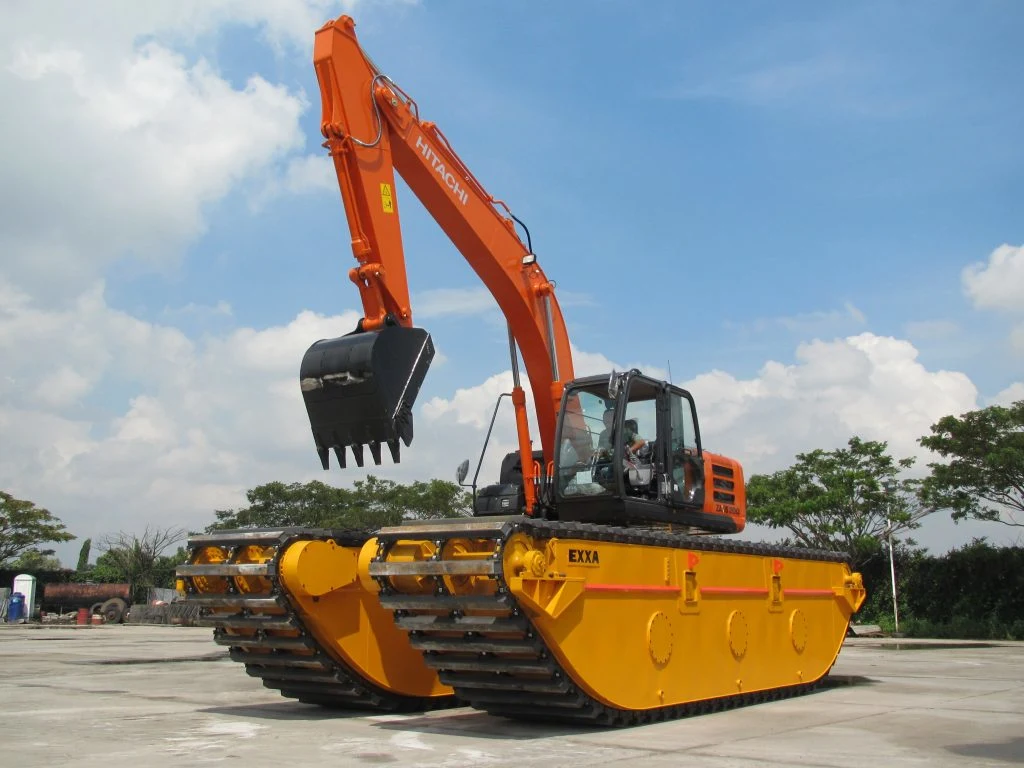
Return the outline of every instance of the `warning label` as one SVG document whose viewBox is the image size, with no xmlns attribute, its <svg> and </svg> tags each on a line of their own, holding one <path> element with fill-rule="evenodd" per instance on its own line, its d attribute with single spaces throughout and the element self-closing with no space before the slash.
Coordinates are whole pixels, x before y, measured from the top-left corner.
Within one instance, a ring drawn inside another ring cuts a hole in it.
<svg viewBox="0 0 1024 768">
<path fill-rule="evenodd" d="M 386 183 L 381 183 L 380 186 L 382 206 L 384 213 L 394 213 L 394 204 L 392 192 L 390 184 Z"/>
</svg>

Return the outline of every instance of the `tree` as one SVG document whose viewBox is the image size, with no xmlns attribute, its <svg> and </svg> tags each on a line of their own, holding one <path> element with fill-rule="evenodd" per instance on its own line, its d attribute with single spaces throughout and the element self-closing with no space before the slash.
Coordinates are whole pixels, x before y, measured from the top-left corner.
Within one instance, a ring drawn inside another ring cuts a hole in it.
<svg viewBox="0 0 1024 768">
<path fill-rule="evenodd" d="M 144 601 L 150 587 L 172 588 L 174 580 L 174 567 L 186 560 L 187 554 L 184 548 L 179 548 L 175 556 L 164 556 L 163 552 L 186 537 L 187 532 L 180 528 L 152 528 L 147 527 L 142 535 L 135 535 L 122 532 L 105 537 L 98 546 L 103 551 L 90 573 L 92 579 L 99 582 L 127 582 L 130 586 L 130 595 L 134 602 Z"/>
<path fill-rule="evenodd" d="M 881 544 L 891 527 L 893 534 L 919 527 L 919 519 L 934 510 L 920 502 L 917 493 L 921 480 L 899 479 L 900 473 L 913 465 L 914 458 L 895 460 L 887 453 L 887 444 L 853 437 L 846 448 L 829 451 L 819 449 L 798 455 L 793 466 L 770 475 L 753 475 L 747 485 L 747 516 L 751 522 L 788 530 L 793 536 L 787 542 L 800 546 L 848 552 L 855 564 L 865 562 L 881 550 Z"/>
<path fill-rule="evenodd" d="M 54 554 L 54 550 L 41 550 L 37 548 L 33 548 L 22 551 L 17 559 L 13 560 L 9 565 L 10 569 L 31 573 L 43 571 L 60 571 L 62 567 L 60 560 Z"/>
<path fill-rule="evenodd" d="M 0 564 L 16 557 L 27 550 L 35 548 L 40 544 L 50 542 L 64 542 L 72 540 L 76 537 L 65 530 L 64 524 L 47 510 L 39 507 L 29 501 L 17 499 L 5 492 L 0 491 Z"/>
<path fill-rule="evenodd" d="M 467 516 L 471 512 L 469 495 L 454 483 L 435 479 L 428 482 L 416 481 L 407 485 L 369 475 L 365 481 L 357 480 L 349 493 L 348 524 L 360 528 L 372 529 L 387 525 L 397 525 L 409 519 L 431 519 Z"/>
<path fill-rule="evenodd" d="M 447 518 L 467 516 L 471 514 L 471 497 L 455 483 L 432 478 L 429 482 L 416 481 L 409 485 L 397 485 L 393 492 L 393 501 L 402 509 L 404 518 L 427 519 Z"/>
<path fill-rule="evenodd" d="M 404 520 L 464 516 L 470 513 L 470 498 L 457 484 L 439 480 L 402 484 L 370 475 L 364 480 L 357 480 L 351 489 L 336 488 L 315 480 L 307 484 L 272 482 L 251 489 L 246 494 L 249 506 L 237 509 L 215 511 L 216 521 L 206 531 L 253 527 L 266 528 L 289 526 L 331 528 L 369 529 L 398 524 Z"/>
<path fill-rule="evenodd" d="M 961 415 L 944 417 L 931 427 L 931 435 L 920 438 L 921 445 L 939 454 L 944 461 L 930 464 L 931 474 L 925 481 L 922 491 L 924 501 L 937 507 L 950 509 L 953 520 L 968 518 L 999 522 L 1009 526 L 1024 527 L 1024 399 L 1007 407 L 993 406 Z"/>
<path fill-rule="evenodd" d="M 77 572 L 83 572 L 87 570 L 89 566 L 89 559 L 91 547 L 91 538 L 87 538 L 83 543 L 78 558 L 76 569 Z"/>
<path fill-rule="evenodd" d="M 215 511 L 216 522 L 208 527 L 208 531 L 250 527 L 267 528 L 290 526 L 313 527 L 330 527 L 345 515 L 349 502 L 348 491 L 331 487 L 319 481 L 313 481 L 304 485 L 296 483 L 271 482 L 249 490 L 246 495 L 249 505 L 244 508 Z"/>
</svg>

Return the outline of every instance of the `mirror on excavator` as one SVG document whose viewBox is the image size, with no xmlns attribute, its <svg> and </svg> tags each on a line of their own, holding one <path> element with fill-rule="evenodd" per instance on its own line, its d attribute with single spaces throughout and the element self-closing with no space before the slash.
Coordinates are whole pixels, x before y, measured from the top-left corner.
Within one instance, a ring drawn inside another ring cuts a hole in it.
<svg viewBox="0 0 1024 768">
<path fill-rule="evenodd" d="M 381 464 L 381 445 L 387 445 L 395 463 L 400 461 L 400 439 L 407 447 L 413 439 L 413 405 L 434 354 L 434 347 L 428 331 L 396 325 L 386 325 L 378 331 L 363 331 L 359 327 L 352 333 L 336 338 L 317 341 L 305 353 L 300 368 L 300 384 L 317 451 L 324 469 L 329 469 L 329 450 L 334 449 L 340 468 L 346 468 L 346 447 L 351 449 L 357 466 L 364 465 L 364 445 L 368 446 L 375 464 Z"/>
</svg>

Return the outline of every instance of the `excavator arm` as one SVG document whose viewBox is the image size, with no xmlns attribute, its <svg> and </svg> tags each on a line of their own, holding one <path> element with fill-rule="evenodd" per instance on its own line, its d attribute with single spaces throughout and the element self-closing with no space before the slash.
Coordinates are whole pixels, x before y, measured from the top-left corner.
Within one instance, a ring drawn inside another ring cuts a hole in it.
<svg viewBox="0 0 1024 768">
<path fill-rule="evenodd" d="M 314 60 L 322 98 L 321 130 L 336 170 L 357 264 L 348 274 L 359 290 L 364 314 L 355 332 L 341 338 L 318 342 L 306 353 L 300 377 L 314 435 L 325 469 L 328 449 L 333 447 L 343 467 L 345 447 L 350 446 L 360 466 L 365 442 L 379 464 L 380 445 L 387 442 L 397 462 L 399 437 L 408 445 L 412 438 L 411 407 L 433 350 L 428 334 L 414 327 L 395 185 L 396 170 L 493 295 L 508 322 L 515 379 L 513 398 L 525 481 L 534 472 L 524 390 L 519 384 L 515 349 L 518 345 L 529 378 L 545 462 L 553 460 L 556 421 L 564 383 L 574 376 L 569 339 L 553 287 L 528 246 L 519 238 L 509 206 L 491 196 L 469 170 L 434 123 L 420 119 L 417 104 L 374 65 L 358 43 L 352 18 L 344 16 L 323 26 L 315 35 Z M 531 482 L 523 483 L 532 498 Z"/>
</svg>

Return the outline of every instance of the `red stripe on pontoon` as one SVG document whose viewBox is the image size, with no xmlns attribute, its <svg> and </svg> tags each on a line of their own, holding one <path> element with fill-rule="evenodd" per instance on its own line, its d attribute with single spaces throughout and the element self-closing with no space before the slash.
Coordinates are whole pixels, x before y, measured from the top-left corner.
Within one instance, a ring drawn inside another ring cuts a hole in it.
<svg viewBox="0 0 1024 768">
<path fill-rule="evenodd" d="M 623 592 L 680 592 L 682 588 L 668 585 L 637 585 L 615 584 L 603 584 L 589 583 L 585 585 L 584 589 L 588 591 Z"/>
</svg>

